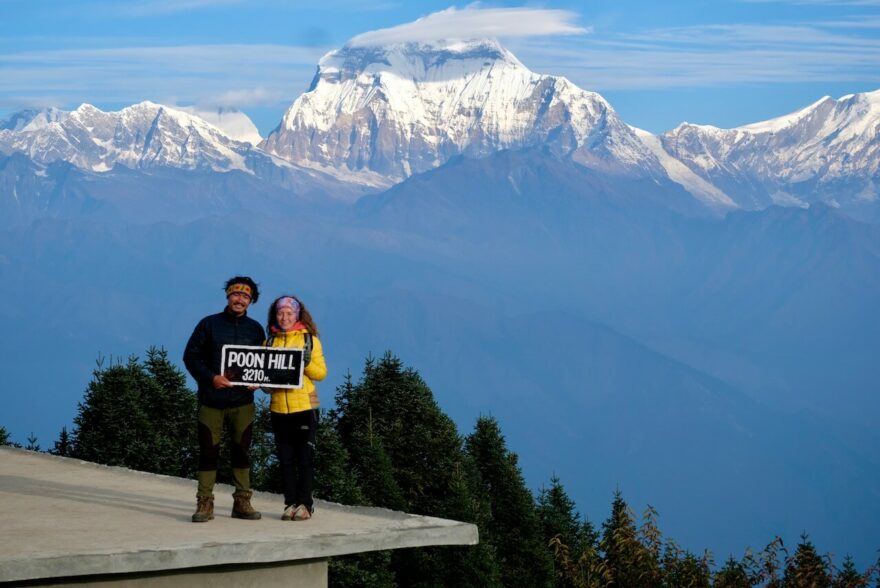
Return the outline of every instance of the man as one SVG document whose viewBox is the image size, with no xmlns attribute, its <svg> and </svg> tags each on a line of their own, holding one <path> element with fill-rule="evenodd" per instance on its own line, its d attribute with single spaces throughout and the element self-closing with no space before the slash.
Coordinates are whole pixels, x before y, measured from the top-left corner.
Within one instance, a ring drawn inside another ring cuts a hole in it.
<svg viewBox="0 0 880 588">
<path fill-rule="evenodd" d="M 224 345 L 262 345 L 265 339 L 265 332 L 260 324 L 247 316 L 247 307 L 259 299 L 258 285 L 248 276 L 236 276 L 227 281 L 225 287 L 227 305 L 222 312 L 203 318 L 196 326 L 187 344 L 183 358 L 187 369 L 198 384 L 199 411 L 198 416 L 198 438 L 200 450 L 196 512 L 192 516 L 192 522 L 206 522 L 213 519 L 213 488 L 216 481 L 220 441 L 224 422 L 229 425 L 231 464 L 235 489 L 232 517 L 249 520 L 261 519 L 261 514 L 251 506 L 249 449 L 252 441 L 252 428 L 255 412 L 253 393 L 256 387 L 234 386 L 221 371 L 222 349 Z"/>
</svg>

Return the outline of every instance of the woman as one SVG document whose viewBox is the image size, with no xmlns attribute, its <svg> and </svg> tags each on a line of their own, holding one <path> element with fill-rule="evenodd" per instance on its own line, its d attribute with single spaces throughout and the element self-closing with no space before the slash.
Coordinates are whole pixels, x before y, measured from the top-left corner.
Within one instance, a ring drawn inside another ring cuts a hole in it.
<svg viewBox="0 0 880 588">
<path fill-rule="evenodd" d="M 286 506 L 281 520 L 308 520 L 313 512 L 312 490 L 314 473 L 313 462 L 317 422 L 318 397 L 314 382 L 325 379 L 327 371 L 321 343 L 318 337 L 318 331 L 311 316 L 302 303 L 296 297 L 286 295 L 274 300 L 268 311 L 268 327 L 269 336 L 266 346 L 304 348 L 304 362 L 303 387 L 298 389 L 268 389 L 272 396 L 270 407 L 276 450 L 280 465 Z"/>
</svg>

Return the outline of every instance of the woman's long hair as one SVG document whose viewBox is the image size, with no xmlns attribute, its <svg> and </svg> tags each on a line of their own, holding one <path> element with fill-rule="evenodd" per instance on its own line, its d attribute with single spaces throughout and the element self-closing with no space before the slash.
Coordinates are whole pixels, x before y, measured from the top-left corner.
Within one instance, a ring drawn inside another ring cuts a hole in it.
<svg viewBox="0 0 880 588">
<path fill-rule="evenodd" d="M 298 302 L 300 306 L 298 321 L 302 323 L 311 334 L 315 336 L 319 335 L 317 327 L 310 313 L 300 299 L 293 295 L 285 294 L 275 299 L 270 306 L 268 311 L 267 328 L 271 329 L 271 327 L 279 328 L 276 316 L 276 306 L 277 302 L 286 297 L 292 298 Z"/>
</svg>

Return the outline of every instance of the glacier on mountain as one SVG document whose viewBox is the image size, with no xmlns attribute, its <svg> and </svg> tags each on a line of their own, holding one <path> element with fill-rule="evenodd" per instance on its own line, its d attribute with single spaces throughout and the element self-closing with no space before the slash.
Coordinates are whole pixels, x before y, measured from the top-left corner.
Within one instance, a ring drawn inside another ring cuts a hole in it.
<svg viewBox="0 0 880 588">
<path fill-rule="evenodd" d="M 68 113 L 52 110 L 35 113 L 26 124 L 17 123 L 18 129 L 0 129 L 0 153 L 22 152 L 38 163 L 49 163 L 60 160 L 94 172 L 107 172 L 119 163 L 132 169 L 165 166 L 189 169 L 210 169 L 214 171 L 249 170 L 245 160 L 252 146 L 233 139 L 219 129 L 200 118 L 170 107 L 145 101 L 116 112 L 104 112 L 87 103 Z"/>
<path fill-rule="evenodd" d="M 872 212 L 865 210 L 865 205 L 876 202 L 880 188 L 880 90 L 872 92 L 845 96 L 837 100 L 826 97 L 797 112 L 770 120 L 730 129 L 684 124 L 661 136 L 663 148 L 696 174 L 733 197 L 740 207 L 759 210 L 771 204 L 801 204 L 820 201 L 839 204 L 851 213 L 877 219 L 876 207 L 871 207 Z"/>
<path fill-rule="evenodd" d="M 646 175 L 663 173 L 658 161 L 600 95 L 580 89 L 565 78 L 533 73 L 493 39 L 444 43 L 406 43 L 382 47 L 346 46 L 323 57 L 310 89 L 291 105 L 279 126 L 262 145 L 266 151 L 301 164 L 317 164 L 356 172 L 372 171 L 398 180 L 437 167 L 457 155 L 480 157 L 502 150 L 545 144 L 585 165 L 619 173 Z"/>
<path fill-rule="evenodd" d="M 0 154 L 22 153 L 41 165 L 61 160 L 91 172 L 106 173 L 119 164 L 131 169 L 167 168 L 247 173 L 280 187 L 345 202 L 388 188 L 413 175 L 435 169 L 457 156 L 482 158 L 504 150 L 539 148 L 600 174 L 681 186 L 713 214 L 723 213 L 734 208 L 761 209 L 772 205 L 805 206 L 822 201 L 864 221 L 880 222 L 880 139 L 880 91 L 821 100 L 792 114 L 732 129 L 686 123 L 658 137 L 626 125 L 601 95 L 581 89 L 563 77 L 533 73 L 494 39 L 384 45 L 349 44 L 322 57 L 311 87 L 291 104 L 277 128 L 263 140 L 248 116 L 236 111 L 164 106 L 147 101 L 112 113 L 84 104 L 71 113 L 53 109 L 21 112 L 0 123 Z"/>
</svg>

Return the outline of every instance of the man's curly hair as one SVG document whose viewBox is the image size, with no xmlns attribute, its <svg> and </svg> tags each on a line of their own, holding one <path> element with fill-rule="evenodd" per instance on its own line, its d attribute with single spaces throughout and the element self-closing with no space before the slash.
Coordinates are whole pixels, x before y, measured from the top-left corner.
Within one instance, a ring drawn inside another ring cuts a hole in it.
<svg viewBox="0 0 880 588">
<path fill-rule="evenodd" d="M 259 296 L 259 291 L 258 286 L 250 276 L 235 276 L 227 281 L 224 286 L 224 293 L 232 284 L 244 284 L 250 287 L 253 293 L 251 297 L 251 303 L 257 303 Z"/>
</svg>

